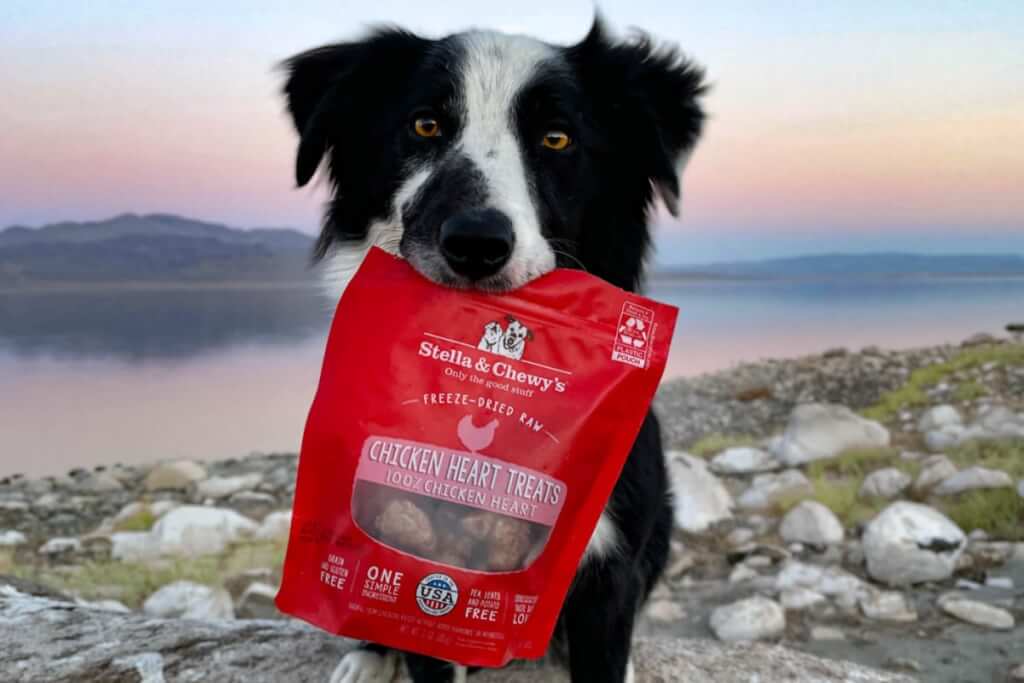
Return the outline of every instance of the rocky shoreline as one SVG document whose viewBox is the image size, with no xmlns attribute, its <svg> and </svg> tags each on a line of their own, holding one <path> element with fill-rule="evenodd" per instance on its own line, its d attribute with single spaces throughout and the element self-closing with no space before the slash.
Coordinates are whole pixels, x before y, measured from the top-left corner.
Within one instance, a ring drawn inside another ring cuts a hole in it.
<svg viewBox="0 0 1024 683">
<path fill-rule="evenodd" d="M 715 638 L 723 642 L 769 641 L 831 659 L 847 659 L 936 682 L 1024 681 L 1024 343 L 978 335 L 961 344 L 906 351 L 836 349 L 813 357 L 746 364 L 728 371 L 665 383 L 656 399 L 678 502 L 672 561 L 639 626 L 641 636 L 660 638 Z M 166 618 L 227 619 L 279 619 L 273 604 L 288 527 L 296 466 L 295 454 L 261 454 L 215 462 L 167 462 L 143 466 L 116 465 L 37 479 L 0 477 L 0 586 L 98 609 Z"/>
</svg>

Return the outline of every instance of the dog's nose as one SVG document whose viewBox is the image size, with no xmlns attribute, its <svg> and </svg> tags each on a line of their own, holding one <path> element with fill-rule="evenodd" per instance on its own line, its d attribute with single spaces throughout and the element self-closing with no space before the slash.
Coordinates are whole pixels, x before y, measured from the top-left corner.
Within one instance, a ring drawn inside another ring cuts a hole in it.
<svg viewBox="0 0 1024 683">
<path fill-rule="evenodd" d="M 478 209 L 458 213 L 444 221 L 440 230 L 440 248 L 448 264 L 454 272 L 474 281 L 493 275 L 499 271 L 510 258 L 514 245 L 514 233 L 511 221 L 506 215 L 496 209 Z"/>
</svg>

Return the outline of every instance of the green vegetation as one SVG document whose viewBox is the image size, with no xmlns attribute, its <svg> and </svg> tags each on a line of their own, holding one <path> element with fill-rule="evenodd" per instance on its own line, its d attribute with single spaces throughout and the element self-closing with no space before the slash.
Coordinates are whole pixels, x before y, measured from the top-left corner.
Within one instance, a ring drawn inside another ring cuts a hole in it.
<svg viewBox="0 0 1024 683">
<path fill-rule="evenodd" d="M 698 457 L 707 458 L 715 455 L 729 448 L 738 447 L 752 447 L 757 445 L 758 441 L 754 437 L 742 435 L 725 435 L 718 433 L 714 433 L 705 436 L 700 439 L 689 448 L 688 452 Z"/>
<path fill-rule="evenodd" d="M 963 494 L 953 501 L 941 505 L 941 510 L 966 532 L 980 528 L 997 540 L 1024 541 L 1024 499 L 1012 488 L 1000 489 L 973 491 Z"/>
<path fill-rule="evenodd" d="M 857 497 L 862 481 L 861 477 L 849 477 L 837 478 L 826 475 L 812 481 L 813 493 L 809 496 L 796 496 L 780 501 L 779 508 L 783 514 L 803 500 L 813 500 L 829 508 L 846 528 L 871 520 L 889 501 L 872 499 L 864 499 Z"/>
<path fill-rule="evenodd" d="M 988 363 L 1017 366 L 1024 365 L 1024 346 L 1012 344 L 988 345 L 965 349 L 948 361 L 920 368 L 913 372 L 906 383 L 898 389 L 884 394 L 876 404 L 861 412 L 865 417 L 885 422 L 890 422 L 895 419 L 900 411 L 909 408 L 920 407 L 928 404 L 926 390 L 955 373 L 976 368 Z M 977 383 L 973 388 L 968 381 L 966 392 L 972 393 L 982 389 Z"/>
<path fill-rule="evenodd" d="M 861 479 L 870 472 L 884 467 L 897 466 L 901 462 L 899 458 L 899 450 L 894 448 L 867 448 L 865 449 L 852 449 L 844 452 L 833 458 L 813 461 L 807 465 L 806 475 L 812 482 L 827 476 L 838 477 L 853 477 Z"/>
<path fill-rule="evenodd" d="M 163 585 L 180 580 L 186 580 L 212 586 L 222 586 L 227 578 L 249 569 L 260 567 L 279 567 L 283 561 L 285 546 L 284 541 L 237 544 L 222 555 L 193 558 L 177 558 L 145 563 L 110 561 L 88 562 L 79 566 L 58 566 L 46 568 L 33 566 L 14 566 L 11 571 L 14 575 L 39 581 L 60 590 L 87 600 L 116 599 L 133 608 L 138 608 L 148 596 Z"/>
<path fill-rule="evenodd" d="M 958 385 L 953 394 L 954 401 L 963 402 L 973 401 L 986 396 L 988 392 L 981 384 L 974 380 L 968 380 Z"/>
<path fill-rule="evenodd" d="M 972 441 L 948 450 L 946 455 L 960 468 L 979 466 L 1006 472 L 1015 480 L 1024 479 L 1024 440 L 1020 439 L 1013 440 L 985 441 Z"/>
<path fill-rule="evenodd" d="M 136 513 L 118 521 L 114 526 L 114 530 L 120 532 L 142 532 L 149 531 L 156 522 L 156 518 L 148 505 L 143 505 L 143 507 Z"/>
</svg>

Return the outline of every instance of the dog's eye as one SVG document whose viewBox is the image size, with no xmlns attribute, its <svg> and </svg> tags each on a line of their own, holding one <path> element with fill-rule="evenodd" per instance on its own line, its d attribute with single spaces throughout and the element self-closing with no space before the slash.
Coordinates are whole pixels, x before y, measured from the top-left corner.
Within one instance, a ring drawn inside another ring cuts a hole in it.
<svg viewBox="0 0 1024 683">
<path fill-rule="evenodd" d="M 425 138 L 433 138 L 441 135 L 441 127 L 437 119 L 430 117 L 419 117 L 414 120 L 413 128 L 416 135 Z"/>
<path fill-rule="evenodd" d="M 566 149 L 571 143 L 569 135 L 564 132 L 556 130 L 546 132 L 542 140 L 542 145 L 547 148 L 558 151 Z"/>
</svg>

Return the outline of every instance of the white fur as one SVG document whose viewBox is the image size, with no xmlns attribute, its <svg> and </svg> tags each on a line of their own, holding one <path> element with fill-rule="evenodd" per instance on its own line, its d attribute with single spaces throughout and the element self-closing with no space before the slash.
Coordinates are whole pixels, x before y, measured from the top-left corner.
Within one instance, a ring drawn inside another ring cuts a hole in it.
<svg viewBox="0 0 1024 683">
<path fill-rule="evenodd" d="M 392 683 L 396 674 L 398 662 L 398 652 L 390 651 L 383 655 L 366 650 L 358 649 L 346 654 L 331 675 L 330 683 Z"/>
<path fill-rule="evenodd" d="M 515 246 L 505 273 L 514 288 L 554 268 L 555 255 L 543 236 L 535 203 L 531 195 L 519 140 L 514 128 L 515 99 L 543 61 L 556 55 L 553 48 L 535 39 L 492 32 L 476 31 L 464 35 L 465 60 L 462 65 L 462 96 L 466 119 L 455 147 L 472 160 L 486 178 L 491 205 L 506 214 L 512 222 L 515 236 Z"/>
<path fill-rule="evenodd" d="M 584 552 L 583 562 L 603 558 L 616 551 L 620 542 L 620 532 L 614 520 L 606 508 L 602 513 Z"/>
<path fill-rule="evenodd" d="M 453 683 L 467 683 L 468 670 L 467 667 L 459 665 L 454 665 L 454 674 Z"/>
<path fill-rule="evenodd" d="M 625 680 L 625 683 L 635 683 L 635 670 L 632 658 L 630 658 L 627 663 L 627 668 Z"/>
</svg>

